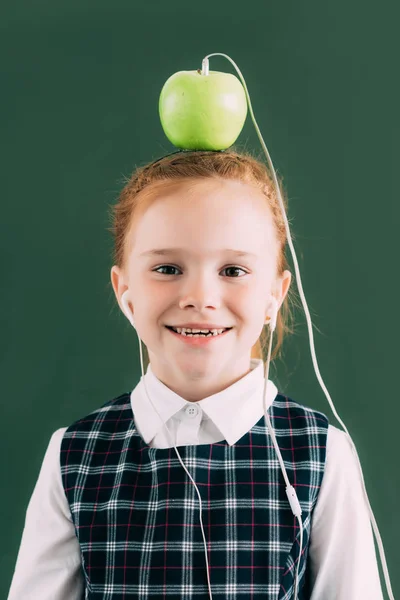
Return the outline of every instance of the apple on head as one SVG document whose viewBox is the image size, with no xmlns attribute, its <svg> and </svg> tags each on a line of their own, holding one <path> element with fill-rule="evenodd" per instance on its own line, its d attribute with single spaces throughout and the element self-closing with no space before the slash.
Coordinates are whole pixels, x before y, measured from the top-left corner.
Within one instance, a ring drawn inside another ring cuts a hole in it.
<svg viewBox="0 0 400 600">
<path fill-rule="evenodd" d="M 161 122 L 165 135 L 175 147 L 187 150 L 224 150 L 234 144 L 242 129 L 247 115 L 247 101 L 244 89 L 238 78 L 232 74 L 210 70 L 208 75 L 202 75 L 200 70 L 180 71 L 174 74 L 167 80 L 162 89 L 159 100 L 159 113 Z"/>
</svg>

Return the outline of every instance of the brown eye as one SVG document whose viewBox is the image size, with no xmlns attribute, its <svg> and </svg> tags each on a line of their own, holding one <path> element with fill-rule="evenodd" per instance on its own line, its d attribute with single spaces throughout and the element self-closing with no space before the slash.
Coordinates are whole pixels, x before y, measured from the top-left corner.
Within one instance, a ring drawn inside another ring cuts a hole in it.
<svg viewBox="0 0 400 600">
<path fill-rule="evenodd" d="M 159 269 L 176 269 L 178 268 L 170 265 L 163 265 L 153 270 L 153 272 L 158 272 Z M 159 273 L 162 274 L 167 274 L 165 273 Z M 171 273 L 168 274 L 171 275 Z"/>
<path fill-rule="evenodd" d="M 242 271 L 246 273 L 242 268 L 233 266 L 232 267 L 228 267 L 225 269 L 223 270 L 227 270 L 225 271 L 232 269 L 230 270 L 238 271 Z"/>
</svg>

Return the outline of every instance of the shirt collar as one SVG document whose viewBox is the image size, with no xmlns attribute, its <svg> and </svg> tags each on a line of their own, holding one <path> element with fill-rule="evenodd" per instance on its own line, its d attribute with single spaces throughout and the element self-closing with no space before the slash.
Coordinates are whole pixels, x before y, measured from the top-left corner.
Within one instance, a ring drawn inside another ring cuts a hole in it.
<svg viewBox="0 0 400 600">
<path fill-rule="evenodd" d="M 215 425 L 221 432 L 228 443 L 232 445 L 246 433 L 261 417 L 264 413 L 263 397 L 264 387 L 264 364 L 262 359 L 252 358 L 250 363 L 251 371 L 232 385 L 222 391 L 196 402 L 202 409 L 206 418 L 211 419 Z M 142 379 L 138 383 L 131 393 L 131 405 L 135 420 L 144 440 L 148 444 L 164 426 L 167 421 L 184 407 L 192 404 L 171 390 L 156 377 L 149 364 L 144 377 L 148 394 L 155 405 L 161 417 L 158 416 L 147 396 Z M 266 393 L 266 404 L 267 410 L 274 400 L 278 391 L 276 386 L 269 378 Z"/>
</svg>

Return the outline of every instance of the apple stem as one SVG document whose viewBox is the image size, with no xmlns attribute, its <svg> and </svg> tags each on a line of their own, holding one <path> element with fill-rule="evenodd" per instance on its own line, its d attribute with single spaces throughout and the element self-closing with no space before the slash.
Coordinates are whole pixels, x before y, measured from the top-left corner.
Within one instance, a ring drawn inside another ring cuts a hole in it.
<svg viewBox="0 0 400 600">
<path fill-rule="evenodd" d="M 202 70 L 201 74 L 204 75 L 209 75 L 209 61 L 207 57 L 203 59 L 202 64 Z"/>
</svg>

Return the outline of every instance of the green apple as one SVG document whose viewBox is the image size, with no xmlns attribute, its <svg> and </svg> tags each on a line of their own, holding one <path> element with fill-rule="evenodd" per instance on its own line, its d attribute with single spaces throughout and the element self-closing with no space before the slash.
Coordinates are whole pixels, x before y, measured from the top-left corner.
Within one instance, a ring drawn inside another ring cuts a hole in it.
<svg viewBox="0 0 400 600">
<path fill-rule="evenodd" d="M 159 114 L 164 133 L 171 143 L 178 148 L 189 150 L 224 150 L 234 144 L 242 129 L 247 115 L 247 101 L 245 91 L 239 79 L 232 74 L 210 70 L 208 75 L 202 75 L 200 70 L 180 71 L 172 75 L 165 83 L 162 89 L 159 100 Z"/>
</svg>

